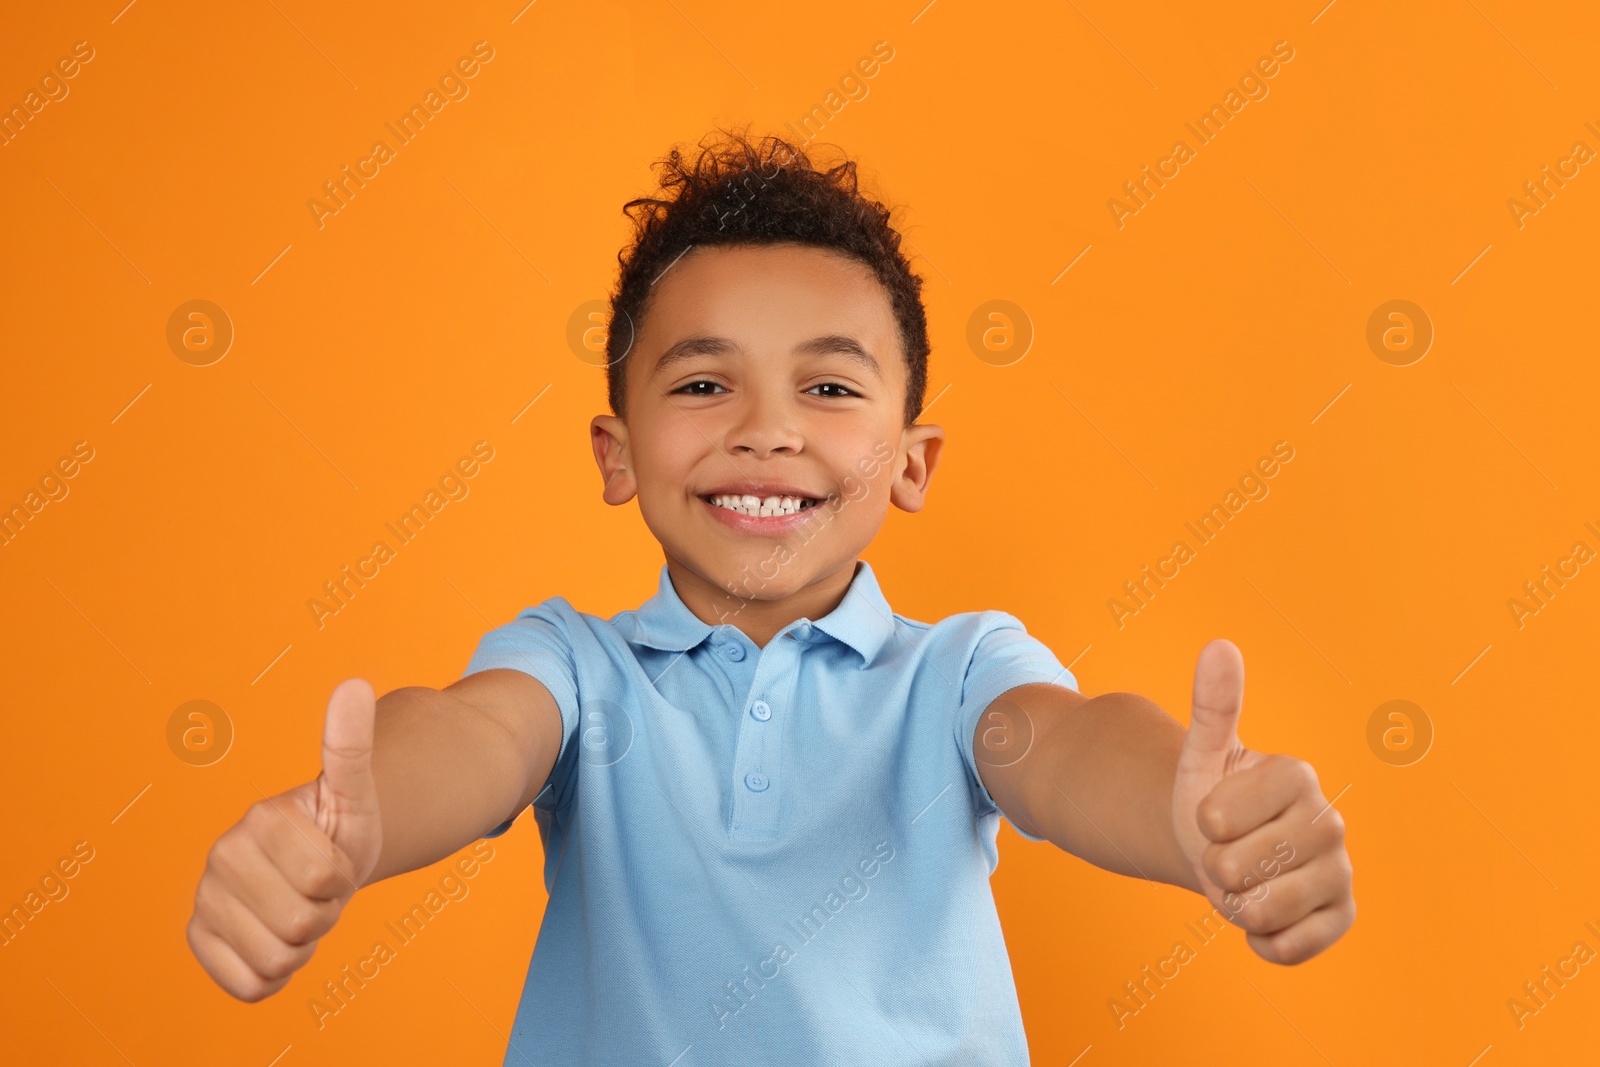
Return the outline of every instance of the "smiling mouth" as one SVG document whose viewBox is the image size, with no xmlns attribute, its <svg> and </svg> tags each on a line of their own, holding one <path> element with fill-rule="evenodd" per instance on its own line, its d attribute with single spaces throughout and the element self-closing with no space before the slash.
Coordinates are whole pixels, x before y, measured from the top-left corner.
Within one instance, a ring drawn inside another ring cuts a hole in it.
<svg viewBox="0 0 1600 1067">
<path fill-rule="evenodd" d="M 821 498 L 790 496 L 774 496 L 760 497 L 753 495 L 725 494 L 713 494 L 699 498 L 708 504 L 751 517 L 775 517 L 793 515 L 821 504 Z"/>
</svg>

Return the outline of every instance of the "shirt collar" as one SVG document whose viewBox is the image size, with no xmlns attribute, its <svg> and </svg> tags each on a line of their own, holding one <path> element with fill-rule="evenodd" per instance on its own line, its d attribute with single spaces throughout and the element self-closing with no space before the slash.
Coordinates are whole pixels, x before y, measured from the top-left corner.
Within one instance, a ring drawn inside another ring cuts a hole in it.
<svg viewBox="0 0 1600 1067">
<path fill-rule="evenodd" d="M 862 656 L 863 667 L 870 666 L 877 654 L 894 634 L 893 613 L 882 593 L 872 569 L 866 560 L 858 560 L 856 571 L 844 597 L 835 609 L 818 621 L 798 620 L 785 629 L 803 640 L 807 629 L 831 637 L 850 647 Z M 721 627 L 699 620 L 682 601 L 671 581 L 668 566 L 662 564 L 657 593 L 634 612 L 633 643 L 665 651 L 684 652 L 699 645 Z"/>
</svg>

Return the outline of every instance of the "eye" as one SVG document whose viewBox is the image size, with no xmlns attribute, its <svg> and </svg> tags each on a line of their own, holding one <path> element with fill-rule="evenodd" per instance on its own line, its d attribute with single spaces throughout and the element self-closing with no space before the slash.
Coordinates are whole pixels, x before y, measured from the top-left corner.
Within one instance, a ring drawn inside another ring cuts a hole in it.
<svg viewBox="0 0 1600 1067">
<path fill-rule="evenodd" d="M 713 389 L 722 389 L 721 384 L 708 380 L 696 380 L 674 390 L 674 394 L 684 394 L 696 396 L 705 396 L 714 395 Z M 712 388 L 710 389 L 699 389 L 703 386 Z"/>
<path fill-rule="evenodd" d="M 812 387 L 806 391 L 809 393 L 819 389 L 824 389 L 839 390 L 836 393 L 824 394 L 830 397 L 858 396 L 855 392 L 840 384 L 835 382 L 824 382 Z"/>
</svg>

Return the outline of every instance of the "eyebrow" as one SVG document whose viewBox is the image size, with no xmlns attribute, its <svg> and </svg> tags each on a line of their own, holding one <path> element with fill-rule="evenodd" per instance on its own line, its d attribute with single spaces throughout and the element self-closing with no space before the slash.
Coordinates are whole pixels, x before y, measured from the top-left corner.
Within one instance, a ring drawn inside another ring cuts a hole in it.
<svg viewBox="0 0 1600 1067">
<path fill-rule="evenodd" d="M 798 357 L 836 354 L 845 356 L 869 370 L 880 382 L 884 379 L 882 369 L 875 357 L 855 339 L 845 335 L 831 334 L 812 338 L 794 347 L 793 354 Z M 744 349 L 735 342 L 726 338 L 711 336 L 694 336 L 678 341 L 665 351 L 655 365 L 655 373 L 659 373 L 675 364 L 702 355 L 716 356 L 741 353 Z"/>
</svg>

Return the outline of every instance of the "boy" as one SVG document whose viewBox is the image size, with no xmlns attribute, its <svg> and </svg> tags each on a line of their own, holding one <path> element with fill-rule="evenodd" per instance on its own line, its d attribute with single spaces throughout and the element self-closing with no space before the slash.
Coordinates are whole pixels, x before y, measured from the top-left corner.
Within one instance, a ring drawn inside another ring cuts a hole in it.
<svg viewBox="0 0 1600 1067">
<path fill-rule="evenodd" d="M 919 289 L 883 207 L 858 193 L 853 163 L 822 172 L 784 141 L 731 136 L 687 162 L 675 149 L 663 166 L 663 198 L 630 201 L 637 231 L 612 302 L 608 379 L 611 414 L 594 417 L 590 433 L 608 504 L 635 500 L 665 556 L 657 593 L 639 609 L 603 621 L 554 596 L 484 636 L 462 679 L 444 689 L 403 688 L 376 700 L 365 681 L 343 682 L 329 700 L 319 779 L 256 806 L 212 848 L 187 934 L 198 960 L 226 991 L 251 1002 L 276 992 L 305 961 L 358 887 L 433 863 L 534 809 L 544 846 L 548 903 L 504 1062 L 508 1064 L 1024 1064 L 1029 1054 L 990 885 L 999 819 L 1102 867 L 1201 891 L 1267 961 L 1298 964 L 1341 937 L 1355 916 L 1342 823 L 1305 762 L 1247 751 L 1237 738 L 1244 666 L 1234 645 L 1215 640 L 1199 654 L 1190 729 L 1131 693 L 1084 698 L 1051 651 L 1002 611 L 958 614 L 931 625 L 893 615 L 862 553 L 893 506 L 920 510 L 945 437 L 939 427 L 920 423 L 929 345 Z"/>
</svg>

